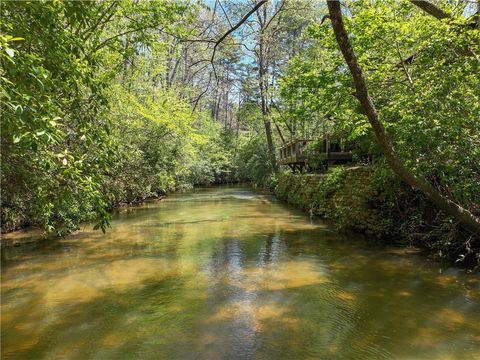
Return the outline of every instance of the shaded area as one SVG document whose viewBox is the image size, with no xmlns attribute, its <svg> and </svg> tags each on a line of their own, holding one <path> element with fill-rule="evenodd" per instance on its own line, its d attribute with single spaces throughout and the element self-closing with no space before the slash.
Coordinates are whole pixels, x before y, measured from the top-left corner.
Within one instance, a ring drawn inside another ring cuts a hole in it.
<svg viewBox="0 0 480 360">
<path fill-rule="evenodd" d="M 437 264 L 427 262 L 416 254 L 378 247 L 359 237 L 341 236 L 319 223 L 311 223 L 303 214 L 289 209 L 267 196 L 236 188 L 219 188 L 172 196 L 167 201 L 148 205 L 148 211 L 144 209 L 116 215 L 113 227 L 107 234 L 86 230 L 59 241 L 46 241 L 24 247 L 3 249 L 2 257 L 2 359 L 45 359 L 58 358 L 81 359 L 277 359 L 351 359 L 358 358 L 381 359 L 477 359 L 480 353 L 480 280 L 455 269 L 443 269 Z"/>
</svg>

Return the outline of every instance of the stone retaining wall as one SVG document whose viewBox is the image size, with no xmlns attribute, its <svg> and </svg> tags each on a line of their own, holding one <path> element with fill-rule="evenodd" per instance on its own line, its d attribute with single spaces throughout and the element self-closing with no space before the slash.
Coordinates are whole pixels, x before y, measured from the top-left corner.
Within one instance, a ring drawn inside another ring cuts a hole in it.
<svg viewBox="0 0 480 360">
<path fill-rule="evenodd" d="M 391 220 L 382 217 L 379 208 L 379 199 L 372 183 L 373 171 L 370 167 L 355 167 L 353 168 L 335 168 L 327 174 L 318 175 L 310 174 L 305 175 L 287 174 L 282 174 L 275 189 L 275 193 L 278 198 L 319 216 L 329 219 L 340 229 L 351 229 L 380 237 L 386 235 L 391 227 Z"/>
</svg>

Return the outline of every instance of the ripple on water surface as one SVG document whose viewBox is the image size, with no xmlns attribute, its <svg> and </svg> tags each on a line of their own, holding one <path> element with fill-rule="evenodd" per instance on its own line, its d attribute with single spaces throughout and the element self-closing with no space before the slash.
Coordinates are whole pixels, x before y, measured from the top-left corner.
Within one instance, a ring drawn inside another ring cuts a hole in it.
<svg viewBox="0 0 480 360">
<path fill-rule="evenodd" d="M 86 229 L 64 239 L 50 240 L 2 250 L 1 351 L 4 359 L 47 359 L 60 358 L 83 359 L 471 359 L 480 359 L 480 283 L 478 275 L 467 275 L 456 269 L 442 269 L 414 252 L 377 247 L 364 238 L 337 234 L 325 224 L 312 222 L 307 216 L 280 203 L 267 195 L 236 187 L 220 187 L 172 195 L 162 202 L 150 203 L 115 215 L 112 228 L 105 234 Z"/>
</svg>

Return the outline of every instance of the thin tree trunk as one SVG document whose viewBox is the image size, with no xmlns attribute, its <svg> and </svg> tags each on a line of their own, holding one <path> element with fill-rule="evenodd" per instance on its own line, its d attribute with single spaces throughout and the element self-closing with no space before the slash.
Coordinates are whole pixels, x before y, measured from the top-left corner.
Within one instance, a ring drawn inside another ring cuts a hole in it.
<svg viewBox="0 0 480 360">
<path fill-rule="evenodd" d="M 367 85 L 353 49 L 351 45 L 346 31 L 344 25 L 339 1 L 327 1 L 330 17 L 337 42 L 347 63 L 353 78 L 356 90 L 356 95 L 367 114 L 368 119 L 374 131 L 375 135 L 389 165 L 396 175 L 405 182 L 414 188 L 420 191 L 441 210 L 458 220 L 463 226 L 467 230 L 478 236 L 480 233 L 480 219 L 464 208 L 447 198 L 442 194 L 425 179 L 417 176 L 412 173 L 396 155 L 393 144 L 381 122 L 377 111 L 373 102 L 369 95 Z"/>
<path fill-rule="evenodd" d="M 241 96 L 239 93 L 238 98 L 238 107 L 236 121 L 236 138 L 240 137 L 239 136 L 240 120 L 240 114 L 241 100 Z"/>
<path fill-rule="evenodd" d="M 267 14 L 266 7 L 263 8 L 263 13 L 257 13 L 257 18 L 259 19 L 260 27 L 260 32 L 258 56 L 258 65 L 259 82 L 261 101 L 261 107 L 267 141 L 267 145 L 274 173 L 278 173 L 279 171 L 278 165 L 276 159 L 275 150 L 273 140 L 272 131 L 268 101 L 268 89 L 267 74 L 268 70 L 267 59 L 267 54 L 265 46 L 263 29 L 266 24 Z"/>
<path fill-rule="evenodd" d="M 260 60 L 259 72 L 260 82 L 261 102 L 261 106 L 266 135 L 268 148 L 274 172 L 278 173 L 279 169 L 276 161 L 275 150 L 273 140 L 271 124 L 270 113 L 268 103 L 266 81 L 265 82 L 266 72 L 263 68 L 263 64 L 262 64 L 264 60 Z"/>
<path fill-rule="evenodd" d="M 218 89 L 218 85 L 217 88 L 215 90 L 215 100 L 213 113 L 213 117 L 215 121 L 219 121 L 219 116 L 221 99 L 221 95 Z"/>
<path fill-rule="evenodd" d="M 228 63 L 225 70 L 226 72 L 226 76 L 225 95 L 225 103 L 224 107 L 225 111 L 225 129 L 228 129 L 230 126 L 227 127 L 227 123 L 229 125 L 229 80 L 229 72 Z"/>
</svg>

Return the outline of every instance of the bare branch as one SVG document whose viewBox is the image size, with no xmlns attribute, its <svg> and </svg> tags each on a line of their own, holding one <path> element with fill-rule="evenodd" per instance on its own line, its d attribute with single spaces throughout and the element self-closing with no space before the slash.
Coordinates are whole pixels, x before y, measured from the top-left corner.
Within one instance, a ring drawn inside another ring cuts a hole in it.
<svg viewBox="0 0 480 360">
<path fill-rule="evenodd" d="M 221 0 L 218 0 L 218 4 L 220 5 L 221 9 L 225 16 L 230 26 L 230 27 L 234 27 L 233 26 L 227 14 L 220 1 Z"/>
<path fill-rule="evenodd" d="M 112 2 L 99 17 L 96 23 L 90 28 L 83 32 L 81 36 L 85 42 L 92 34 L 93 34 L 98 27 L 98 26 L 103 25 L 109 22 L 115 13 L 115 10 L 118 5 L 118 3 L 116 2 Z M 109 13 L 110 11 L 110 13 L 105 21 L 102 20 L 106 17 L 105 16 Z"/>
<path fill-rule="evenodd" d="M 102 42 L 94 48 L 94 51 L 98 51 L 99 50 L 110 43 L 112 41 L 119 37 L 132 33 L 139 31 L 148 29 L 154 27 L 151 25 L 147 25 L 149 26 L 145 26 L 129 30 L 115 35 L 109 38 L 108 38 Z"/>
<path fill-rule="evenodd" d="M 264 31 L 268 28 L 270 24 L 276 16 L 280 13 L 286 2 L 286 0 L 283 0 L 280 5 L 277 11 L 272 15 L 267 23 L 262 30 Z"/>
<path fill-rule="evenodd" d="M 266 0 L 261 0 L 239 21 L 238 21 L 236 25 L 232 27 L 219 38 L 214 45 L 211 61 L 213 63 L 217 47 L 225 38 L 237 29 L 258 9 L 264 4 L 268 1 Z"/>
<path fill-rule="evenodd" d="M 194 102 L 194 106 L 192 110 L 192 113 L 194 113 L 196 109 L 201 98 L 206 94 L 209 89 L 211 81 L 211 73 L 209 76 L 209 80 L 207 85 L 204 91 L 198 96 Z"/>
</svg>

